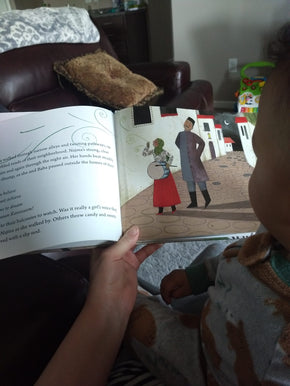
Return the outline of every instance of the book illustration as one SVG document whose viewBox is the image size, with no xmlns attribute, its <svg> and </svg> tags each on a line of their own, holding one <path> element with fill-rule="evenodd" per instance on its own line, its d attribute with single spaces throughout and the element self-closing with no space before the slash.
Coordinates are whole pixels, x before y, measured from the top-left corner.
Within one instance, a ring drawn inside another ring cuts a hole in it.
<svg viewBox="0 0 290 386">
<path fill-rule="evenodd" d="M 155 180 L 163 179 L 168 177 L 170 173 L 170 171 L 169 167 L 166 162 L 157 161 L 153 161 L 148 165 L 147 172 L 148 176 Z"/>
<path fill-rule="evenodd" d="M 257 119 L 257 113 L 245 113 L 236 115 L 229 113 L 219 113 L 214 116 L 215 122 L 215 127 L 220 128 L 224 137 L 226 147 L 227 151 L 243 151 L 247 162 L 253 167 L 255 166 L 256 158 L 255 154 L 252 147 L 252 137 L 256 123 Z"/>
<path fill-rule="evenodd" d="M 150 144 L 148 141 L 146 146 L 143 150 L 142 154 L 144 157 L 153 155 L 154 161 L 150 163 L 147 169 L 147 172 L 150 178 L 154 179 L 153 196 L 153 206 L 158 208 L 158 216 L 163 214 L 164 207 L 171 207 L 172 213 L 175 213 L 176 209 L 176 205 L 180 204 L 180 199 L 172 173 L 170 171 L 170 167 L 173 160 L 173 156 L 169 152 L 164 149 L 164 141 L 160 138 L 156 138 L 153 142 L 153 149 L 150 149 Z"/>
<path fill-rule="evenodd" d="M 232 117 L 233 124 L 230 131 L 224 131 L 225 118 L 217 124 L 214 115 L 205 115 L 195 110 L 148 106 L 130 108 L 114 112 L 93 106 L 75 106 L 34 113 L 30 113 L 0 121 L 0 245 L 0 259 L 32 251 L 90 247 L 110 241 L 116 241 L 126 229 L 136 223 L 140 228 L 140 242 L 171 241 L 224 237 L 230 234 L 241 234 L 255 232 L 259 224 L 250 205 L 248 195 L 248 181 L 253 169 L 255 158 L 251 144 L 251 139 L 255 122 L 243 115 Z M 191 189 L 197 183 L 196 197 L 190 198 L 189 187 L 182 158 L 188 155 L 186 141 L 182 146 L 182 134 L 191 134 L 194 138 L 192 152 L 197 154 L 195 162 L 202 170 L 203 176 L 200 181 L 192 174 Z M 180 130 L 187 124 L 190 130 Z M 207 189 L 208 197 L 203 194 Z"/>
<path fill-rule="evenodd" d="M 146 117 L 145 123 L 138 114 L 138 108 L 134 108 L 130 111 L 121 111 L 117 113 L 116 128 L 122 219 L 123 229 L 127 229 L 131 224 L 138 224 L 141 229 L 141 237 L 145 240 L 188 239 L 212 237 L 230 234 L 239 234 L 255 232 L 258 227 L 259 223 L 251 208 L 248 196 L 248 181 L 253 169 L 254 163 L 251 137 L 254 126 L 248 122 L 242 124 L 238 122 L 245 118 L 232 116 L 233 123 L 230 132 L 225 131 L 225 138 L 222 131 L 227 125 L 223 122 L 216 121 L 216 117 L 212 115 L 204 115 L 195 110 L 181 109 L 175 109 L 175 113 L 165 114 L 163 109 L 157 107 L 141 108 L 142 115 Z M 148 163 L 142 153 L 147 142 L 153 143 L 156 138 L 162 138 L 166 145 L 166 150 L 173 158 L 174 167 L 170 168 L 181 202 L 177 205 L 174 214 L 170 211 L 164 209 L 163 216 L 157 216 L 152 201 L 154 194 L 154 182 L 147 173 Z M 190 197 L 187 183 L 183 179 L 180 152 L 175 142 L 180 131 L 189 116 L 195 121 L 192 132 L 200 137 L 206 144 L 199 158 L 208 176 L 206 186 L 212 202 L 205 208 L 206 200 L 200 190 L 196 190 L 197 206 L 188 209 Z M 245 130 L 241 130 L 241 125 L 246 125 L 248 138 L 240 139 Z M 252 161 L 250 166 L 247 161 Z"/>
<path fill-rule="evenodd" d="M 195 122 L 194 118 L 187 117 L 184 123 L 184 132 L 179 132 L 175 141 L 176 146 L 179 148 L 180 152 L 181 167 L 183 180 L 186 182 L 191 202 L 186 208 L 196 208 L 197 204 L 196 185 L 198 185 L 205 201 L 205 209 L 209 204 L 211 200 L 208 191 L 206 181 L 209 179 L 203 164 L 200 158 L 203 152 L 205 145 L 204 140 L 198 135 L 192 132 Z"/>
</svg>

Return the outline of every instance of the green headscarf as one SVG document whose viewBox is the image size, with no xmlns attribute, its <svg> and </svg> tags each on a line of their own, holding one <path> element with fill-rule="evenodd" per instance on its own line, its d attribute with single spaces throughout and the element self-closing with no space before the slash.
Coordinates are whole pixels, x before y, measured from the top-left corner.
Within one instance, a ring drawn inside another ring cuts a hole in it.
<svg viewBox="0 0 290 386">
<path fill-rule="evenodd" d="M 158 146 L 154 148 L 154 154 L 158 155 L 163 151 L 164 141 L 160 138 L 156 138 L 155 142 L 156 141 L 158 141 Z"/>
</svg>

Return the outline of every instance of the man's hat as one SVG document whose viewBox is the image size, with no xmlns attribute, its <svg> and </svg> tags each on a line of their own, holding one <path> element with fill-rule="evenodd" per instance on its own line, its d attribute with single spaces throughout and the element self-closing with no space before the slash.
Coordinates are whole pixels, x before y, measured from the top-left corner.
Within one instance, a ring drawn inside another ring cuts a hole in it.
<svg viewBox="0 0 290 386">
<path fill-rule="evenodd" d="M 195 124 L 195 120 L 190 117 L 188 117 L 187 120 L 189 120 L 192 124 L 193 126 Z"/>
</svg>

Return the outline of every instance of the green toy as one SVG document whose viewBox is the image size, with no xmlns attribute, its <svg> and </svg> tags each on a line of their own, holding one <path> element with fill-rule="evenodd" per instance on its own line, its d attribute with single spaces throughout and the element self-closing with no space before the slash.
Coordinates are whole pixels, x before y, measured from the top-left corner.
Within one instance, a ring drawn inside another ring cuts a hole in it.
<svg viewBox="0 0 290 386">
<path fill-rule="evenodd" d="M 238 112 L 249 113 L 258 112 L 258 106 L 262 89 L 266 81 L 266 76 L 256 76 L 250 77 L 246 75 L 246 70 L 250 68 L 257 67 L 275 67 L 275 64 L 271 62 L 262 61 L 260 62 L 256 62 L 250 63 L 244 66 L 241 70 L 240 75 L 241 73 L 240 89 L 236 95 L 238 98 Z"/>
</svg>

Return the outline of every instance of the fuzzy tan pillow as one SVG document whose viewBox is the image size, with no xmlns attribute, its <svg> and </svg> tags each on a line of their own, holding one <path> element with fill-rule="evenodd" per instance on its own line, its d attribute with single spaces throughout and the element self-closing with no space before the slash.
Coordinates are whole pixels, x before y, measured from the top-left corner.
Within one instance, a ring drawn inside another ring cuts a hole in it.
<svg viewBox="0 0 290 386">
<path fill-rule="evenodd" d="M 77 57 L 63 62 L 56 62 L 53 69 L 59 74 L 63 76 L 73 84 L 79 91 L 83 92 L 90 98 L 104 105 L 112 107 L 117 109 L 132 106 L 140 106 L 148 103 L 155 97 L 161 94 L 162 90 L 149 80 L 142 76 L 131 72 L 127 67 L 111 56 L 102 50 L 97 50 L 96 52 Z"/>
</svg>

